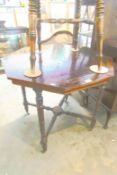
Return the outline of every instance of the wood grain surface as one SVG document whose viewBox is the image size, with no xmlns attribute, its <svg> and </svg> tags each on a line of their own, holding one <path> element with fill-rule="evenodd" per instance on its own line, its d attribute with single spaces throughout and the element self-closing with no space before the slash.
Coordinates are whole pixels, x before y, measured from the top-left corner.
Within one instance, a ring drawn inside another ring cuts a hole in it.
<svg viewBox="0 0 117 175">
<path fill-rule="evenodd" d="M 37 52 L 36 53 L 36 67 L 37 69 L 41 69 L 42 73 L 43 74 L 39 77 L 35 78 L 29 78 L 25 76 L 24 77 L 24 72 L 28 69 L 30 69 L 30 66 L 29 51 L 25 50 L 20 50 L 22 51 L 7 57 L 4 63 L 6 73 L 8 78 L 11 79 L 14 84 L 23 85 L 29 87 L 36 87 L 40 89 L 58 93 L 68 94 L 69 93 L 78 90 L 85 89 L 99 85 L 107 82 L 110 78 L 114 76 L 113 63 L 112 59 L 108 57 L 104 58 L 103 64 L 108 67 L 109 71 L 105 74 L 98 74 L 90 71 L 89 68 L 92 64 L 97 64 L 96 53 L 92 51 L 88 48 L 83 48 L 77 52 L 72 52 L 71 47 L 70 45 L 60 44 L 54 44 L 53 46 L 51 43 L 47 50 L 42 51 L 41 54 Z M 41 55 L 41 60 L 38 56 Z"/>
</svg>

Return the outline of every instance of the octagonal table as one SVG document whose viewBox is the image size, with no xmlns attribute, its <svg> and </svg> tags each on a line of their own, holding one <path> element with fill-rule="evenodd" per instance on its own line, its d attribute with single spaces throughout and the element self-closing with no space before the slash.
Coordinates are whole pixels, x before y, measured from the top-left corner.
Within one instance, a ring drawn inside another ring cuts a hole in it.
<svg viewBox="0 0 117 175">
<path fill-rule="evenodd" d="M 63 110 L 62 106 L 64 102 L 67 98 L 69 94 L 75 91 L 85 90 L 94 87 L 98 86 L 102 87 L 104 85 L 114 76 L 113 63 L 112 59 L 108 57 L 104 58 L 103 64 L 107 67 L 109 71 L 104 74 L 95 73 L 89 70 L 89 66 L 93 64 L 97 64 L 96 53 L 92 51 L 88 48 L 82 48 L 77 52 L 73 52 L 70 45 L 60 44 L 53 44 L 55 45 L 50 44 L 46 50 L 42 50 L 40 53 L 36 52 L 36 58 L 37 56 L 36 64 L 36 68 L 41 70 L 42 73 L 40 77 L 34 78 L 29 78 L 24 75 L 25 71 L 30 68 L 29 51 L 24 50 L 16 52 L 16 54 L 12 54 L 6 58 L 4 63 L 5 69 L 7 76 L 12 82 L 14 84 L 21 86 L 22 88 L 24 99 L 24 103 L 26 111 L 28 112 L 28 105 L 32 105 L 37 107 L 37 110 L 40 128 L 41 137 L 41 141 L 42 151 L 45 151 L 47 148 L 47 138 L 50 131 L 58 115 L 65 114 L 81 118 L 85 125 L 87 125 L 87 121 L 90 122 L 89 128 L 92 129 L 95 125 L 96 120 L 95 115 L 99 107 L 99 105 L 102 95 L 102 88 L 100 89 L 98 97 L 96 103 L 96 108 L 94 113 L 91 117 L 87 117 L 81 114 L 77 114 L 72 112 Z M 58 105 L 53 108 L 48 107 L 43 105 L 43 100 L 42 91 L 46 91 L 63 94 L 65 95 Z M 24 87 L 30 87 L 35 91 L 36 95 L 36 105 L 28 102 L 26 96 Z M 47 131 L 45 131 L 44 109 L 49 110 L 53 112 L 53 116 Z"/>
</svg>

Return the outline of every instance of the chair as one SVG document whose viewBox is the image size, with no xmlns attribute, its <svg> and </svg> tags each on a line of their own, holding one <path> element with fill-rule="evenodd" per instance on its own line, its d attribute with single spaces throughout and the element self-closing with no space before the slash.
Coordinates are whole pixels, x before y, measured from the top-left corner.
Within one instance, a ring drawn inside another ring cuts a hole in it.
<svg viewBox="0 0 117 175">
<path fill-rule="evenodd" d="M 115 75 L 108 83 L 104 89 L 104 92 L 103 97 L 101 103 L 106 112 L 107 116 L 106 115 L 106 120 L 103 126 L 105 129 L 108 128 L 108 124 L 110 119 L 113 112 L 117 112 L 117 76 L 116 78 L 117 72 L 117 49 L 116 47 L 117 43 L 117 39 L 115 38 L 109 38 L 104 41 L 104 54 L 108 56 L 113 58 L 114 62 L 114 67 Z M 92 96 L 92 94 L 94 94 L 93 99 L 96 94 L 96 89 L 94 90 L 94 88 L 92 91 L 91 89 L 89 93 L 86 97 L 86 94 L 81 92 L 81 94 L 83 97 L 83 106 L 88 106 L 88 96 Z"/>
<path fill-rule="evenodd" d="M 85 20 L 80 19 L 80 0 L 75 0 L 75 17 L 72 19 L 42 19 L 40 11 L 40 1 L 29 0 L 30 9 L 29 20 L 29 29 L 30 51 L 30 71 L 23 72 L 27 62 L 27 55 L 24 55 L 23 59 L 21 58 L 18 65 L 17 74 L 13 74 L 15 70 L 12 70 L 10 65 L 14 63 L 11 63 L 18 60 L 17 56 L 13 59 L 9 59 L 5 67 L 8 78 L 12 80 L 13 83 L 18 85 L 22 87 L 23 96 L 25 109 L 28 113 L 28 105 L 36 106 L 39 122 L 41 137 L 41 144 L 43 152 L 47 150 L 47 139 L 50 132 L 58 116 L 62 115 L 62 114 L 66 115 L 80 118 L 85 126 L 89 128 L 90 130 L 94 128 L 96 121 L 95 116 L 98 110 L 99 106 L 103 93 L 103 86 L 110 80 L 113 75 L 113 66 L 112 61 L 109 57 L 103 60 L 103 65 L 107 65 L 108 71 L 104 74 L 95 73 L 89 69 L 91 65 L 99 63 L 100 67 L 100 56 L 97 62 L 95 51 L 88 48 L 78 48 L 78 42 L 77 38 L 79 30 L 79 22 L 85 22 Z M 75 91 L 87 90 L 93 87 L 99 87 L 99 94 L 96 99 L 96 107 L 90 117 L 84 116 L 86 115 L 68 111 L 63 110 L 63 104 L 67 99 L 70 94 Z M 54 34 L 49 40 L 43 41 L 41 39 L 41 23 L 57 23 L 61 24 L 65 23 L 69 23 L 73 24 L 73 33 L 68 32 L 64 31 L 59 31 Z M 51 92 L 62 94 L 64 95 L 59 104 L 52 108 L 48 106 L 44 106 L 43 101 L 42 91 L 45 90 Z M 33 89 L 36 95 L 36 105 L 28 102 L 25 89 L 27 86 Z M 52 112 L 53 116 L 50 122 L 49 127 L 45 130 L 44 110 L 48 110 Z M 67 45 L 65 44 L 66 40 L 62 40 L 62 44 L 57 42 L 61 34 L 63 39 L 63 33 L 69 35 L 67 42 Z M 43 49 L 43 44 L 48 41 L 50 45 L 49 49 Z M 36 53 L 36 38 L 38 41 L 38 47 L 39 51 Z M 97 3 L 100 11 L 104 8 Z M 38 30 L 37 33 L 38 35 L 36 37 L 36 26 Z M 36 57 L 39 56 L 39 60 L 37 63 Z M 99 29 L 98 35 L 102 37 Z M 100 52 L 101 47 L 98 51 L 99 51 L 99 57 L 102 50 Z M 98 40 L 98 44 L 100 47 L 100 40 Z M 38 24 L 36 22 L 38 16 Z M 103 10 L 100 14 L 102 15 Z"/>
<path fill-rule="evenodd" d="M 116 47 L 117 43 L 117 39 L 115 38 L 108 38 L 110 39 L 106 39 L 104 43 L 104 53 L 109 56 L 113 58 L 114 62 L 114 66 L 115 74 L 114 78 L 109 82 L 106 88 L 104 94 L 104 98 L 103 96 L 102 101 L 105 106 L 104 106 L 107 113 L 107 117 L 106 121 L 104 125 L 104 128 L 107 128 L 108 126 L 108 124 L 112 114 L 112 112 L 117 112 L 117 76 L 116 78 L 117 72 L 117 54 L 116 56 L 117 49 Z"/>
<path fill-rule="evenodd" d="M 96 0 L 92 1 L 93 0 L 83 0 L 82 5 L 82 9 L 83 13 L 82 14 L 82 18 L 86 20 L 82 23 L 80 25 L 79 37 L 80 37 L 79 41 L 80 43 L 80 39 L 83 43 L 80 45 L 84 46 L 89 47 L 94 47 L 94 43 L 93 40 L 95 37 L 94 38 L 95 32 L 94 33 L 95 29 L 95 14 Z"/>
<path fill-rule="evenodd" d="M 104 95 L 103 102 L 106 106 L 107 116 L 107 120 L 104 127 L 106 128 L 108 127 L 108 123 L 111 117 L 112 113 L 113 112 L 117 112 L 117 75 L 117 46 L 117 33 L 115 29 L 116 29 L 116 9 L 117 7 L 115 3 L 112 3 L 112 1 L 108 1 L 110 2 L 106 2 L 106 4 L 105 4 L 107 9 L 106 14 L 106 28 L 105 35 L 106 33 L 104 44 L 104 53 L 107 55 L 112 57 L 114 61 L 115 75 L 115 76 L 108 84 L 107 88 Z M 114 19 L 111 21 L 112 17 Z M 112 27 L 107 27 L 110 26 Z"/>
<path fill-rule="evenodd" d="M 104 90 L 104 94 L 101 102 L 104 109 L 106 110 L 107 116 L 106 120 L 103 127 L 106 128 L 108 127 L 108 124 L 112 114 L 112 112 L 117 112 L 117 82 L 116 78 L 117 68 L 117 46 L 117 34 L 114 29 L 116 28 L 116 24 L 114 19 L 116 18 L 116 10 L 115 6 L 117 6 L 110 1 L 109 2 L 105 2 L 106 10 L 105 28 L 105 32 L 104 49 L 104 54 L 108 56 L 113 58 L 114 62 L 115 75 L 112 80 L 108 82 L 108 83 Z M 86 98 L 85 94 L 83 97 L 84 103 L 83 105 L 87 106 L 88 104 L 88 95 Z M 96 93 L 93 88 L 93 90 L 90 93 L 90 94 L 94 92 L 95 95 Z M 112 22 L 111 21 L 112 16 L 114 18 Z M 109 27 L 110 25 L 112 26 L 111 28 Z"/>
</svg>

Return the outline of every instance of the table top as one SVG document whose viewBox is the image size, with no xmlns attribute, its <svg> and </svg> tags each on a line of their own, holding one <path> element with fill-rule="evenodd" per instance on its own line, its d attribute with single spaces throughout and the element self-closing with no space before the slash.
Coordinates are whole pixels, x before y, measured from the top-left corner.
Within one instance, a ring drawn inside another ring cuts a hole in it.
<svg viewBox="0 0 117 175">
<path fill-rule="evenodd" d="M 21 26 L 17 27 L 8 27 L 0 28 L 0 34 L 13 35 L 14 34 L 27 33 L 28 32 L 28 28 L 26 27 L 21 27 L 23 26 L 19 27 Z"/>
<path fill-rule="evenodd" d="M 96 53 L 91 51 L 91 49 L 87 48 L 83 48 L 81 49 L 77 52 L 73 52 L 70 45 L 60 44 L 53 44 L 55 45 L 50 44 L 49 47 L 41 52 L 41 58 L 40 57 L 39 59 L 39 54 L 40 53 L 36 52 L 36 69 L 40 69 L 42 71 L 42 75 L 40 77 L 34 78 L 29 78 L 25 76 L 24 75 L 25 71 L 29 69 L 30 69 L 29 49 L 22 49 L 14 54 L 9 55 L 5 60 L 4 63 L 5 70 L 8 78 L 11 79 L 14 84 L 25 86 L 33 88 L 39 88 L 39 89 L 57 93 L 68 94 L 74 91 L 85 89 L 99 85 L 107 82 L 110 78 L 114 76 L 113 63 L 112 59 L 108 57 L 104 58 L 104 65 L 108 67 L 109 70 L 108 73 L 103 74 L 95 73 L 91 71 L 90 72 L 89 66 L 94 65 L 92 64 L 97 64 Z M 42 61 L 38 62 L 41 59 Z"/>
</svg>

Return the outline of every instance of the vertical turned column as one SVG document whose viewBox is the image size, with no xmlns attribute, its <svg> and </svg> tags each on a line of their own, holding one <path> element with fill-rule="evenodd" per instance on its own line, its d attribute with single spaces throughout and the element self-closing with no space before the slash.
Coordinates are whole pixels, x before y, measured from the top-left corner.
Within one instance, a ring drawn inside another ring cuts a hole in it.
<svg viewBox="0 0 117 175">
<path fill-rule="evenodd" d="M 36 44 L 36 34 L 37 18 L 37 0 L 29 0 L 29 38 L 30 54 L 30 65 L 31 67 L 29 71 L 26 71 L 25 76 L 32 77 L 36 77 L 40 75 L 42 73 L 38 70 L 35 70 L 36 54 L 35 56 Z"/>
<path fill-rule="evenodd" d="M 73 29 L 73 34 L 72 49 L 74 51 L 78 51 L 78 34 L 80 25 L 79 21 L 78 23 L 75 23 Z M 75 0 L 75 11 L 74 18 L 79 19 L 80 19 L 81 13 L 81 4 L 82 0 Z"/>
<path fill-rule="evenodd" d="M 38 89 L 34 89 L 34 90 L 36 94 L 36 103 L 37 107 L 38 117 L 40 129 L 41 139 L 40 143 L 42 148 L 42 152 L 45 152 L 47 149 L 47 139 L 45 131 L 45 126 L 44 113 L 43 104 L 43 100 L 42 91 Z"/>
<path fill-rule="evenodd" d="M 97 42 L 97 46 L 98 58 L 98 64 L 99 70 L 102 66 L 103 52 L 103 45 L 104 29 L 104 0 L 97 0 L 96 3 L 96 31 L 97 39 L 96 37 Z"/>
<path fill-rule="evenodd" d="M 40 0 L 37 0 L 37 15 L 38 19 L 37 24 L 37 38 L 38 50 L 41 51 L 41 25 L 40 21 L 41 17 L 41 7 Z"/>
<path fill-rule="evenodd" d="M 95 65 L 90 66 L 90 70 L 97 73 L 106 73 L 108 72 L 108 68 L 104 66 L 103 57 L 103 48 L 104 32 L 104 0 L 96 0 L 96 19 L 95 17 L 96 21 L 96 37 L 97 35 L 96 39 L 97 51 L 98 56 L 97 54 L 98 63 L 99 64 Z"/>
</svg>

